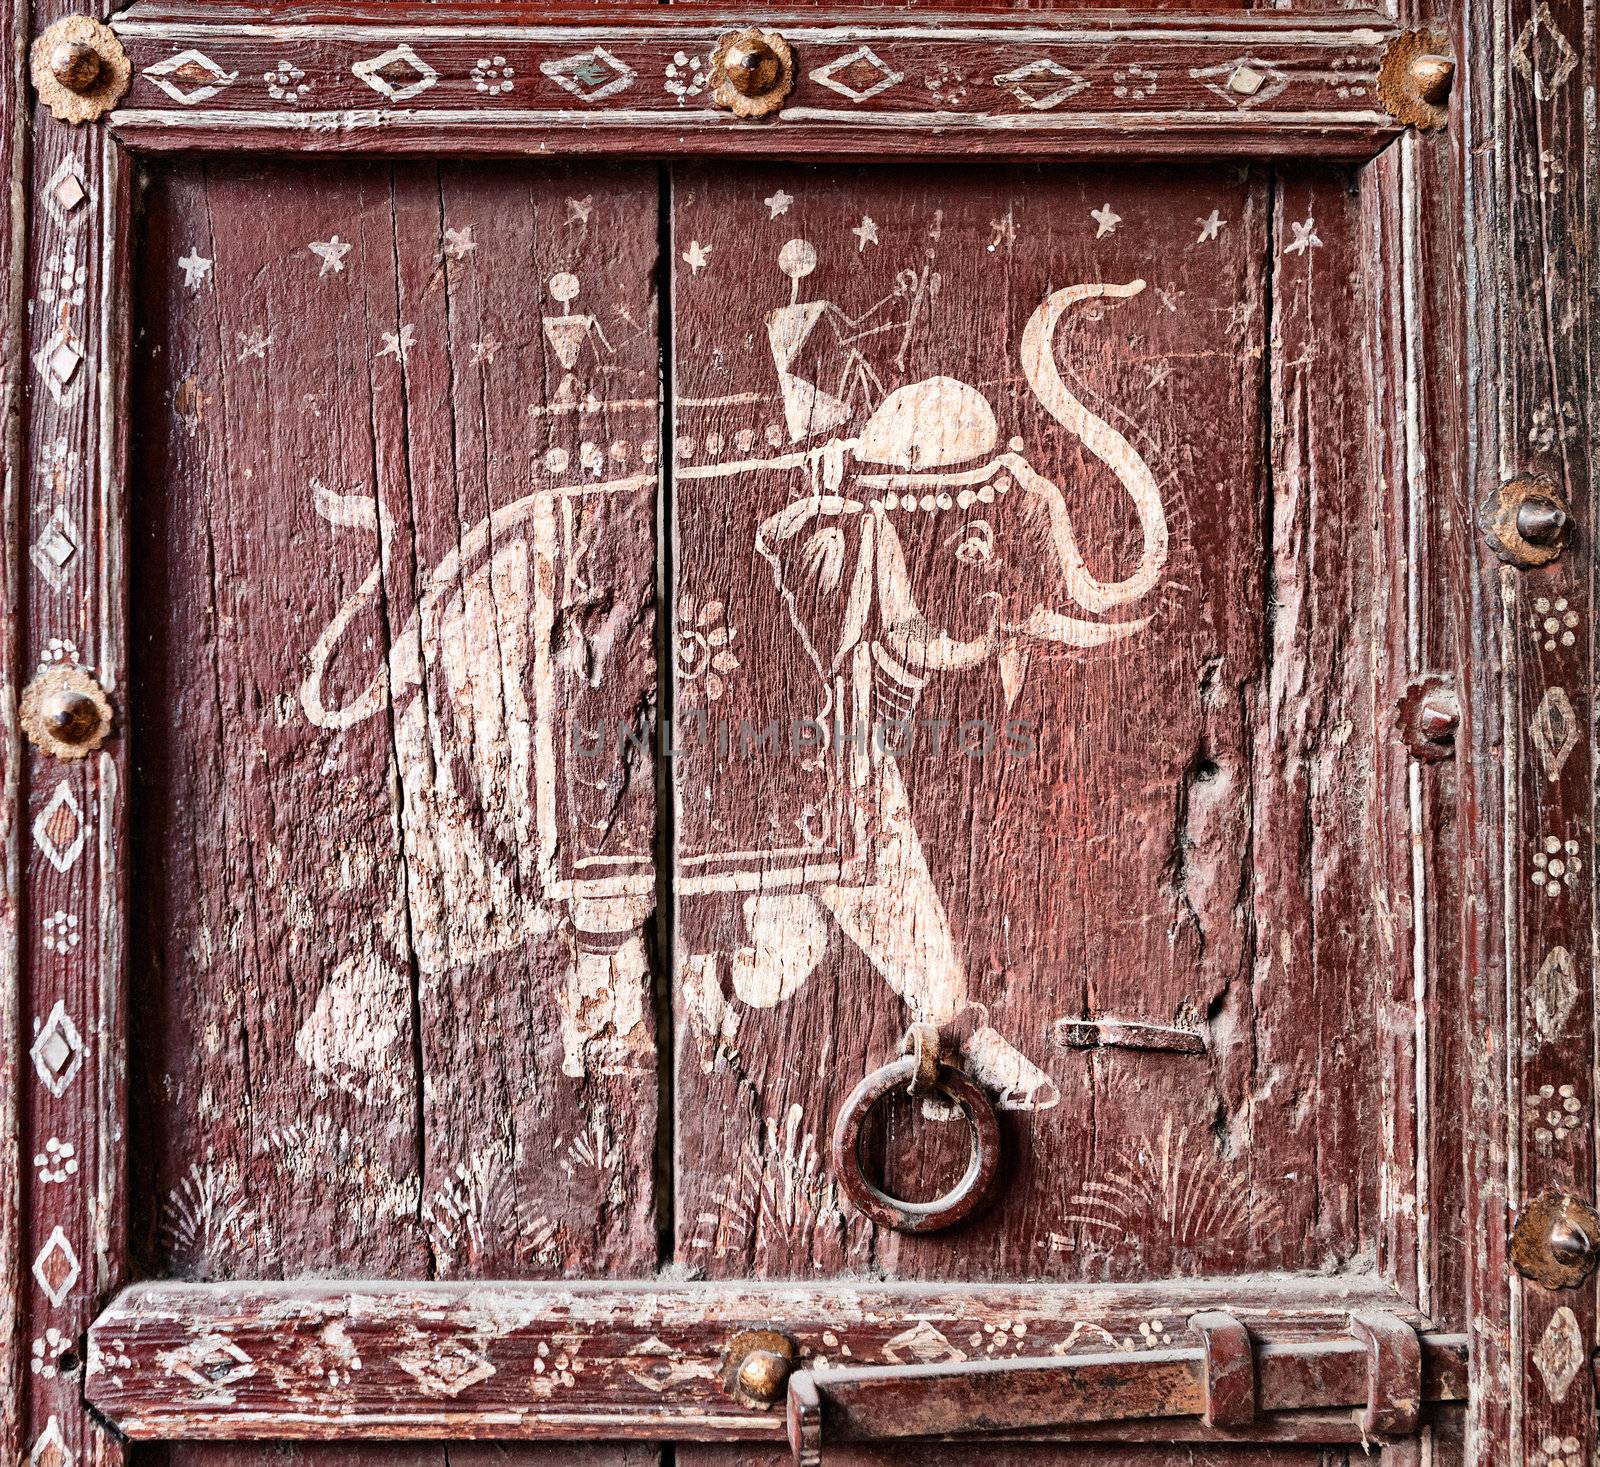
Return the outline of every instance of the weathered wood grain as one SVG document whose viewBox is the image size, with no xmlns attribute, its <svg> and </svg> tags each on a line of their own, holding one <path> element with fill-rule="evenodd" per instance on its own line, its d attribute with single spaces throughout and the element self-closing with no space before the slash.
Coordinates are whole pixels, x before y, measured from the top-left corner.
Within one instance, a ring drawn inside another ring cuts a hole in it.
<svg viewBox="0 0 1600 1467">
<path fill-rule="evenodd" d="M 136 6 L 116 23 L 133 58 L 134 88 L 113 119 L 120 136 L 149 151 L 274 144 L 300 152 L 589 152 L 810 154 L 814 152 L 1093 155 L 1116 137 L 1118 152 L 1150 155 L 1372 155 L 1397 131 L 1375 97 L 1376 70 L 1393 27 L 1374 13 L 1228 19 L 1077 17 L 1070 26 L 997 14 L 888 21 L 881 13 L 763 13 L 761 22 L 784 33 L 799 56 L 795 87 L 775 125 L 743 123 L 714 106 L 708 68 L 717 37 L 751 19 L 745 12 L 716 15 L 701 9 L 604 12 L 564 26 L 439 24 L 434 12 L 386 16 L 383 27 L 326 21 L 286 25 L 280 12 L 196 17 L 190 7 Z"/>
<path fill-rule="evenodd" d="M 427 169 L 275 169 L 174 171 L 152 185 L 142 238 L 134 623 L 138 632 L 130 722 L 141 741 L 133 797 L 139 901 L 134 912 L 136 1237 L 146 1268 L 187 1277 L 273 1277 L 309 1271 L 424 1277 L 648 1272 L 653 1267 L 654 1021 L 641 934 L 653 891 L 651 757 L 615 732 L 652 726 L 655 400 L 654 179 L 637 173 Z M 610 724 L 604 759 L 569 759 L 575 730 Z"/>
</svg>

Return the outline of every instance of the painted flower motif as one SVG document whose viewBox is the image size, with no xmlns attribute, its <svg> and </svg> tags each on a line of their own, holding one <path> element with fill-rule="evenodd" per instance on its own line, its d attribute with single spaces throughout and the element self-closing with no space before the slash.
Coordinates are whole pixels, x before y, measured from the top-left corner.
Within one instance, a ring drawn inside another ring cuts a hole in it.
<svg viewBox="0 0 1600 1467">
<path fill-rule="evenodd" d="M 1534 603 L 1534 614 L 1531 624 L 1545 651 L 1554 651 L 1557 645 L 1572 647 L 1575 642 L 1575 632 L 1580 620 L 1578 613 L 1570 608 L 1568 600 L 1564 597 L 1553 599 L 1539 596 Z"/>
<path fill-rule="evenodd" d="M 685 683 L 703 682 L 706 700 L 713 701 L 720 699 L 726 690 L 727 679 L 741 664 L 729 648 L 737 632 L 725 623 L 725 606 L 721 600 L 712 600 L 700 605 L 691 597 L 684 597 L 678 603 L 677 652 L 678 677 Z"/>
<path fill-rule="evenodd" d="M 1583 1124 L 1582 1105 L 1572 1084 L 1563 1084 L 1558 1087 L 1545 1084 L 1524 1099 L 1529 1122 L 1534 1125 L 1534 1139 L 1542 1151 L 1547 1151 L 1553 1141 L 1565 1139 Z"/>
<path fill-rule="evenodd" d="M 1540 1443 L 1540 1448 L 1533 1456 L 1533 1467 L 1582 1467 L 1583 1455 L 1580 1442 L 1576 1437 L 1551 1435 L 1543 1438 Z"/>
<path fill-rule="evenodd" d="M 1532 857 L 1533 871 L 1530 878 L 1533 885 L 1547 896 L 1558 896 L 1563 888 L 1572 888 L 1583 869 L 1576 840 L 1562 840 L 1552 834 L 1543 838 L 1542 847 Z"/>
</svg>

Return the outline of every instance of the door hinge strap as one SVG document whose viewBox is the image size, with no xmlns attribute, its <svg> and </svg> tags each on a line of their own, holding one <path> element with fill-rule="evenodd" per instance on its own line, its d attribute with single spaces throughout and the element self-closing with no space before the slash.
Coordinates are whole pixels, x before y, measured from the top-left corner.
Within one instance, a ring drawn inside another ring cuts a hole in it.
<svg viewBox="0 0 1600 1467">
<path fill-rule="evenodd" d="M 1349 1335 L 1293 1341 L 1255 1342 L 1244 1323 L 1222 1311 L 1196 1314 L 1189 1322 L 1197 1343 L 1160 1349 L 1038 1358 L 804 1371 L 791 1376 L 787 1400 L 790 1443 L 799 1467 L 818 1467 L 824 1442 L 860 1442 L 1005 1433 L 1152 1418 L 1199 1417 L 1208 1427 L 1231 1431 L 1251 1424 L 1261 1412 L 1351 1410 L 1366 1437 L 1399 1437 L 1416 1432 L 1423 1403 L 1466 1400 L 1468 1340 L 1464 1334 L 1421 1333 L 1397 1316 L 1373 1312 L 1350 1317 Z"/>
</svg>

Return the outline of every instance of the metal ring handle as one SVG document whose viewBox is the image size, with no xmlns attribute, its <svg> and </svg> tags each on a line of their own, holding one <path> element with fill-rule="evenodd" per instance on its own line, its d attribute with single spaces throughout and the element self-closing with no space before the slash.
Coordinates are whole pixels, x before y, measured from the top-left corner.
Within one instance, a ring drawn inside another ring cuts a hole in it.
<svg viewBox="0 0 1600 1467">
<path fill-rule="evenodd" d="M 894 1198 L 871 1183 L 862 1172 L 858 1148 L 862 1130 L 874 1107 L 894 1090 L 906 1087 L 918 1077 L 919 1057 L 913 1053 L 867 1075 L 844 1102 L 835 1121 L 832 1139 L 833 1167 L 842 1190 L 858 1210 L 873 1222 L 902 1232 L 925 1233 L 949 1228 L 965 1220 L 983 1204 L 998 1172 L 1002 1137 L 997 1113 L 985 1090 L 958 1066 L 941 1064 L 935 1088 L 961 1108 L 971 1132 L 971 1156 L 965 1174 L 949 1192 L 928 1202 L 915 1202 Z"/>
</svg>

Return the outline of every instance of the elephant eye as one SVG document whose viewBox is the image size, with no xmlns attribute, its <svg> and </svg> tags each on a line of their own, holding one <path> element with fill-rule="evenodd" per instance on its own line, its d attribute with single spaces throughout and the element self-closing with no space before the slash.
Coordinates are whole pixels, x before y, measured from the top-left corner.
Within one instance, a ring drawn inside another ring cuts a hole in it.
<svg viewBox="0 0 1600 1467">
<path fill-rule="evenodd" d="M 979 519 L 970 522 L 957 532 L 946 539 L 945 546 L 953 546 L 956 559 L 969 564 L 986 564 L 994 558 L 994 536 L 992 526 L 987 520 Z"/>
</svg>

